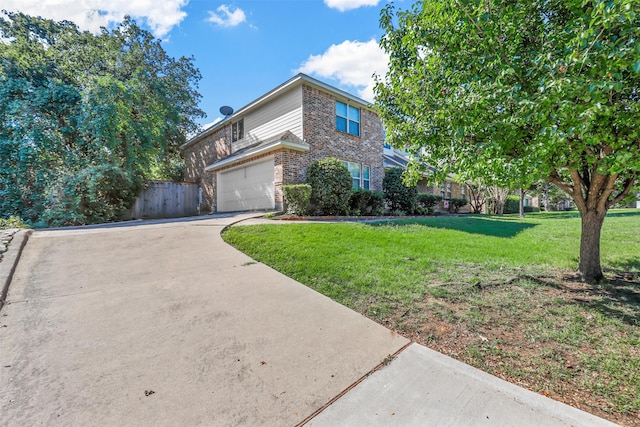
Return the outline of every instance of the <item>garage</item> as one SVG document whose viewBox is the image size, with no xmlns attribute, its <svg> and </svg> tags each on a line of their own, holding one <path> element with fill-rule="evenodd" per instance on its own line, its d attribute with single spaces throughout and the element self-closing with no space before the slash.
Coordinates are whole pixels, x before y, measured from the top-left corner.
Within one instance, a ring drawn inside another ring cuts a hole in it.
<svg viewBox="0 0 640 427">
<path fill-rule="evenodd" d="M 270 157 L 259 161 L 216 173 L 217 188 L 216 189 L 217 212 L 225 212 L 252 210 L 261 210 L 274 209 L 275 205 L 274 170 L 274 158 Z"/>
</svg>

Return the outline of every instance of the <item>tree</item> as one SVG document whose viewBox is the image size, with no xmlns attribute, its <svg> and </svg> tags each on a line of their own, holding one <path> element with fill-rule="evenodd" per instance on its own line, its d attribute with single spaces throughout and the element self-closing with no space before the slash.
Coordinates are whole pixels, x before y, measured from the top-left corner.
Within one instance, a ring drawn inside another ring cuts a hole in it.
<svg viewBox="0 0 640 427">
<path fill-rule="evenodd" d="M 390 69 L 386 76 L 378 79 L 375 89 L 377 107 L 386 127 L 389 143 L 408 151 L 415 160 L 409 167 L 414 177 L 422 164 L 435 164 L 440 174 L 460 172 L 467 178 L 495 175 L 507 178 L 503 171 L 510 171 L 532 183 L 541 178 L 552 182 L 572 197 L 582 217 L 582 230 L 578 271 L 586 282 L 594 282 L 603 278 L 600 257 L 600 232 L 608 209 L 626 196 L 640 175 L 640 140 L 636 125 L 639 121 L 640 59 L 637 49 L 640 32 L 640 12 L 637 0 L 604 1 L 571 0 L 567 1 L 489 0 L 481 2 L 466 0 L 444 0 L 419 2 L 410 10 L 397 12 L 391 4 L 382 10 L 380 23 L 385 32 L 380 44 L 390 57 Z"/>
<path fill-rule="evenodd" d="M 196 105 L 200 97 L 196 89 L 200 75 L 190 58 L 173 59 L 167 55 L 158 41 L 128 18 L 112 32 L 104 29 L 97 35 L 80 31 L 71 21 L 55 22 L 18 13 L 0 14 L 0 129 L 0 156 L 3 166 L 0 171 L 0 213 L 19 215 L 32 223 L 41 222 L 49 225 L 100 222 L 116 219 L 131 205 L 144 180 L 161 175 L 171 175 L 173 169 L 179 169 L 179 146 L 186 140 L 185 135 L 197 128 L 194 119 L 203 115 Z"/>
<path fill-rule="evenodd" d="M 485 198 L 489 204 L 493 214 L 498 215 L 502 215 L 504 212 L 504 207 L 510 192 L 509 188 L 504 188 L 497 185 L 490 185 L 484 187 Z"/>
</svg>

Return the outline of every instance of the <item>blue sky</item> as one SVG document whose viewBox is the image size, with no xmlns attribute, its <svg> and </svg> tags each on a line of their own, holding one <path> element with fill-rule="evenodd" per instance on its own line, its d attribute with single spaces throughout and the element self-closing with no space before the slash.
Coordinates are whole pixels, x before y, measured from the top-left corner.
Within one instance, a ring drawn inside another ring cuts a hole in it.
<svg viewBox="0 0 640 427">
<path fill-rule="evenodd" d="M 387 58 L 377 45 L 382 33 L 378 24 L 380 10 L 387 4 L 387 0 L 240 0 L 234 1 L 188 0 L 3 0 L 0 8 L 58 20 L 66 19 L 75 22 L 80 28 L 96 32 L 102 26 L 110 27 L 118 23 L 126 13 L 162 40 L 163 47 L 172 57 L 193 56 L 202 76 L 199 87 L 202 96 L 201 107 L 208 115 L 200 124 L 208 123 L 220 116 L 219 108 L 226 104 L 237 110 L 298 73 L 303 72 L 372 102 L 372 74 L 385 74 Z M 408 8 L 411 3 L 402 0 L 394 2 L 401 8 Z"/>
</svg>

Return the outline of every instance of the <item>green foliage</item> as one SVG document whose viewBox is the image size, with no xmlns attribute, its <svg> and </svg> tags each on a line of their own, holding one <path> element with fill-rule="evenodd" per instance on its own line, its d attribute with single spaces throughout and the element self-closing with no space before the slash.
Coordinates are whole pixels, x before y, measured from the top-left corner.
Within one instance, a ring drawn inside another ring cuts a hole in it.
<svg viewBox="0 0 640 427">
<path fill-rule="evenodd" d="M 128 18 L 121 25 L 110 31 L 105 29 L 98 35 L 80 31 L 73 23 L 52 21 L 16 13 L 8 13 L 0 18 L 0 37 L 10 41 L 0 44 L 0 155 L 3 164 L 0 170 L 0 212 L 18 215 L 32 223 L 74 223 L 99 222 L 115 219 L 132 200 L 130 194 L 138 189 L 144 179 L 178 176 L 181 165 L 178 148 L 185 140 L 185 134 L 196 130 L 194 119 L 204 114 L 196 107 L 200 96 L 195 89 L 200 75 L 189 58 L 176 60 L 168 56 L 158 41 Z M 107 206 L 96 206 L 106 201 Z"/>
<path fill-rule="evenodd" d="M 449 200 L 449 211 L 453 213 L 458 213 L 460 209 L 461 208 L 467 205 L 468 203 L 467 199 L 463 198 L 453 198 Z"/>
<path fill-rule="evenodd" d="M 312 187 L 307 184 L 295 184 L 291 185 L 283 185 L 282 188 L 284 198 L 287 205 L 287 214 L 302 215 L 306 214 L 309 208 L 310 200 L 312 191 Z"/>
<path fill-rule="evenodd" d="M 316 161 L 307 168 L 306 177 L 307 184 L 311 185 L 312 189 L 311 198 L 311 209 L 316 212 L 326 215 L 341 215 L 347 212 L 349 205 L 349 200 L 352 189 L 352 180 L 347 168 L 342 162 L 334 158 L 324 158 Z"/>
<path fill-rule="evenodd" d="M 7 218 L 0 218 L 0 230 L 10 229 L 15 228 L 26 228 L 30 227 L 19 217 L 15 216 L 11 216 Z"/>
<path fill-rule="evenodd" d="M 74 175 L 68 175 L 64 177 L 61 189 L 58 193 L 49 195 L 48 208 L 44 211 L 39 225 L 46 226 L 58 226 L 107 222 L 121 217 L 133 203 L 137 194 L 142 187 L 141 182 L 121 168 L 110 165 L 91 166 Z"/>
<path fill-rule="evenodd" d="M 375 90 L 377 108 L 386 126 L 388 143 L 410 153 L 409 175 L 415 180 L 426 165 L 438 166 L 431 180 L 443 181 L 450 172 L 470 181 L 481 178 L 484 184 L 510 188 L 525 188 L 538 179 L 548 179 L 571 196 L 585 221 L 586 236 L 598 236 L 606 211 L 627 195 L 640 176 L 640 154 L 637 124 L 640 120 L 640 65 L 637 40 L 640 36 L 640 17 L 637 0 L 544 2 L 495 0 L 477 2 L 443 1 L 421 1 L 408 11 L 396 11 L 393 3 L 383 8 L 380 23 L 385 33 L 380 44 L 390 57 L 389 72 L 378 80 Z M 602 277 L 598 254 L 599 241 L 584 241 L 579 270 L 588 282 Z"/>
<path fill-rule="evenodd" d="M 417 187 L 414 185 L 408 186 L 403 181 L 403 176 L 404 170 L 400 168 L 393 168 L 386 170 L 383 180 L 383 189 L 385 200 L 392 211 L 401 211 L 408 214 L 413 213 L 416 207 L 417 195 Z"/>
<path fill-rule="evenodd" d="M 352 191 L 349 201 L 349 212 L 353 215 L 381 215 L 384 211 L 384 193 L 378 191 L 374 191 L 363 189 L 357 189 Z"/>
<path fill-rule="evenodd" d="M 422 215 L 430 215 L 434 213 L 435 208 L 442 199 L 441 196 L 428 193 L 418 193 L 416 200 L 416 213 Z"/>
<path fill-rule="evenodd" d="M 503 213 L 506 214 L 512 214 L 519 213 L 520 200 L 519 196 L 515 196 L 511 195 L 509 197 L 508 195 L 503 209 Z"/>
</svg>

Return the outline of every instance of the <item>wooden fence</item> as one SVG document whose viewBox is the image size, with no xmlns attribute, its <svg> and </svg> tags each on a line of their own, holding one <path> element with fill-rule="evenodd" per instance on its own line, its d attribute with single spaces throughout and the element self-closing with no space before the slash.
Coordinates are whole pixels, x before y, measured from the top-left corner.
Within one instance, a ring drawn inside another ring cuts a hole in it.
<svg viewBox="0 0 640 427">
<path fill-rule="evenodd" d="M 127 217 L 132 218 L 168 218 L 198 215 L 199 195 L 199 188 L 197 184 L 180 182 L 156 181 L 150 181 L 147 186 L 138 196 L 134 205 L 129 212 Z"/>
</svg>

